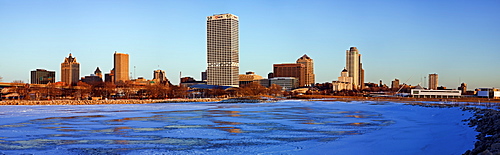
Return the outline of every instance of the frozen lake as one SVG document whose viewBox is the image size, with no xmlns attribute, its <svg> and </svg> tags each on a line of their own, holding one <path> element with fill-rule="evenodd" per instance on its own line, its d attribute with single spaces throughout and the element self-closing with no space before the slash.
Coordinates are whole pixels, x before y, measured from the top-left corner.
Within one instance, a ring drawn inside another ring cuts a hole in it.
<svg viewBox="0 0 500 155">
<path fill-rule="evenodd" d="M 476 132 L 461 121 L 470 117 L 472 113 L 455 108 L 434 108 L 406 105 L 388 102 L 347 102 L 301 101 L 290 100 L 273 103 L 240 103 L 236 104 L 204 103 L 180 103 L 121 105 L 14 106 L 0 106 L 0 154 L 21 154 L 25 153 L 44 154 L 461 154 L 473 148 Z"/>
</svg>

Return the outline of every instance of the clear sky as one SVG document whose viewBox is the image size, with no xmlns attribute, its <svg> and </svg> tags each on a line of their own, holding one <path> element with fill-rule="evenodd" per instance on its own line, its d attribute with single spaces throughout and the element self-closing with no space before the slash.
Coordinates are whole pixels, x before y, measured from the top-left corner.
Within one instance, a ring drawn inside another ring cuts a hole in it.
<svg viewBox="0 0 500 155">
<path fill-rule="evenodd" d="M 114 51 L 130 54 L 130 70 L 134 78 L 140 76 L 152 80 L 153 70 L 160 69 L 165 70 L 169 79 L 176 85 L 179 81 L 179 73 L 201 80 L 200 72 L 206 70 L 206 17 L 214 14 L 229 13 L 239 16 L 240 48 L 240 72 L 253 71 L 265 78 L 272 69 L 272 63 L 293 63 L 305 53 L 314 59 L 316 82 L 329 82 L 336 80 L 345 65 L 345 50 L 352 46 L 356 46 L 362 55 L 362 60 L 365 71 L 365 81 L 377 83 L 380 79 L 389 86 L 394 77 L 412 85 L 420 84 L 429 73 L 439 73 L 439 85 L 451 88 L 459 87 L 459 82 L 466 82 L 470 89 L 481 87 L 500 87 L 500 1 L 494 0 L 467 1 L 463 0 L 392 0 L 300 1 L 285 0 L 219 1 L 202 0 L 198 1 L 177 1 L 75 0 L 62 1 L 58 0 L 26 0 L 20 1 L 0 0 L 0 75 L 5 83 L 20 79 L 29 83 L 30 71 L 39 68 L 56 71 L 58 82 L 60 78 L 60 65 L 71 52 L 80 64 L 80 76 L 90 75 L 98 66 L 106 74 L 112 67 Z"/>
</svg>

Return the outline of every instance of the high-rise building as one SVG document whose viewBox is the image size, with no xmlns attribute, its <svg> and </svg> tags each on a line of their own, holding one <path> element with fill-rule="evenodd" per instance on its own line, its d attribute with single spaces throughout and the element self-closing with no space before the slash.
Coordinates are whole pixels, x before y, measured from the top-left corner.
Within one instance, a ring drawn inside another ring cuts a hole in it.
<svg viewBox="0 0 500 155">
<path fill-rule="evenodd" d="M 215 85 L 228 86 L 238 87 L 239 83 L 238 79 L 239 75 L 239 28 L 238 24 L 239 20 L 237 16 L 230 14 L 217 14 L 219 15 L 207 16 L 207 21 L 207 84 L 211 85 Z"/>
<path fill-rule="evenodd" d="M 315 84 L 314 64 L 314 61 L 310 57 L 305 54 L 303 56 L 298 59 L 297 59 L 296 63 L 299 63 L 304 65 L 305 67 L 305 77 L 304 82 L 306 86 L 310 86 Z"/>
<path fill-rule="evenodd" d="M 159 70 L 154 70 L 153 76 L 153 80 L 156 80 L 160 82 L 161 83 L 166 82 L 167 80 L 166 75 L 164 70 L 163 70 L 157 69 Z"/>
<path fill-rule="evenodd" d="M 273 77 L 294 77 L 298 82 L 298 86 L 300 87 L 304 87 L 305 85 L 305 66 L 304 64 L 296 63 L 291 63 L 289 64 L 274 64 L 273 67 Z"/>
<path fill-rule="evenodd" d="M 55 71 L 48 71 L 44 69 L 37 69 L 33 71 L 31 71 L 31 84 L 43 84 L 54 83 L 55 81 Z"/>
<path fill-rule="evenodd" d="M 76 61 L 76 57 L 72 57 L 72 55 L 70 52 L 69 57 L 65 58 L 64 62 L 62 63 L 61 64 L 61 81 L 67 84 L 71 85 L 75 85 L 79 80 L 79 74 L 80 64 Z"/>
<path fill-rule="evenodd" d="M 130 80 L 129 75 L 129 55 L 127 54 L 121 53 L 117 53 L 115 50 L 114 57 L 114 82 L 118 82 L 121 81 L 123 82 L 128 81 Z"/>
<path fill-rule="evenodd" d="M 435 74 L 429 74 L 429 89 L 433 90 L 437 90 L 438 84 L 438 74 L 434 73 Z"/>
<path fill-rule="evenodd" d="M 346 50 L 346 68 L 348 72 L 350 77 L 353 77 L 353 84 L 355 89 L 363 89 L 364 85 L 364 71 L 362 68 L 361 58 L 361 54 L 359 54 L 359 52 L 356 47 L 350 47 L 350 49 L 348 50 Z"/>
</svg>

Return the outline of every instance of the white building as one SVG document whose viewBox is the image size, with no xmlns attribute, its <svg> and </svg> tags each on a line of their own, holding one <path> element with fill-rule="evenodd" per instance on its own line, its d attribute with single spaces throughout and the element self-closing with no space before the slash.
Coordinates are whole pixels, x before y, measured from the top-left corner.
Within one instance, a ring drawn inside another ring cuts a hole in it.
<svg viewBox="0 0 500 155">
<path fill-rule="evenodd" d="M 338 81 L 332 81 L 333 87 L 333 91 L 351 90 L 352 90 L 353 86 L 353 77 L 349 77 L 349 75 L 348 71 L 344 68 L 345 69 L 341 72 L 341 76 L 339 78 L 338 76 Z"/>
<path fill-rule="evenodd" d="M 479 88 L 479 91 L 477 91 L 477 96 L 480 97 L 487 98 L 491 98 L 495 99 L 500 98 L 500 90 L 495 88 Z"/>
<path fill-rule="evenodd" d="M 461 97 L 461 91 L 459 90 L 433 90 L 417 89 L 413 89 L 411 90 L 411 94 L 413 97 L 422 98 L 457 98 Z"/>
</svg>

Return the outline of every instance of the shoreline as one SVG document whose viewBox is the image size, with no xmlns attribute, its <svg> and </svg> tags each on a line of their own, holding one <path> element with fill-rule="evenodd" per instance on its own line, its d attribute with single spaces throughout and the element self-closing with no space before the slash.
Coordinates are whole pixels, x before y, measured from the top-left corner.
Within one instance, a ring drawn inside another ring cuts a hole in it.
<svg viewBox="0 0 500 155">
<path fill-rule="evenodd" d="M 470 118 L 464 121 L 468 122 L 469 127 L 475 127 L 475 131 L 477 131 L 479 135 L 476 135 L 476 141 L 474 145 L 474 148 L 465 152 L 464 155 L 473 155 L 477 154 L 488 155 L 500 154 L 500 111 L 492 109 L 486 109 L 471 107 L 464 107 L 463 110 L 466 111 L 473 111 L 474 115 Z"/>
<path fill-rule="evenodd" d="M 396 98 L 392 97 L 370 97 L 348 96 L 340 96 L 318 95 L 300 95 L 289 99 L 308 100 L 331 101 L 342 101 L 346 102 L 355 101 L 366 101 L 389 102 L 400 102 L 414 105 L 431 106 L 467 106 L 471 105 L 476 106 L 500 106 L 500 99 L 472 98 L 412 98 L 400 97 Z M 137 99 L 126 99 L 104 100 L 6 100 L 0 101 L 0 106 L 3 105 L 84 105 L 107 104 L 139 104 L 162 103 L 170 103 L 193 102 L 216 102 L 231 98 L 195 98 L 191 99 L 187 98 L 180 98 L 178 99 L 147 99 L 143 100 Z M 277 99 L 280 100 L 289 100 L 287 99 Z M 242 99 L 246 97 L 238 97 Z"/>
<path fill-rule="evenodd" d="M 0 101 L 0 106 L 3 105 L 90 105 L 113 104 L 142 104 L 165 103 L 171 103 L 194 102 L 215 102 L 223 100 L 223 98 L 198 98 L 196 99 L 170 99 L 148 100 L 142 100 L 134 99 L 126 100 L 128 99 L 118 100 L 6 100 Z"/>
</svg>

